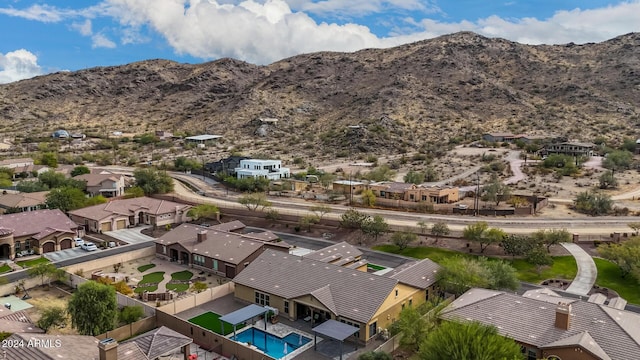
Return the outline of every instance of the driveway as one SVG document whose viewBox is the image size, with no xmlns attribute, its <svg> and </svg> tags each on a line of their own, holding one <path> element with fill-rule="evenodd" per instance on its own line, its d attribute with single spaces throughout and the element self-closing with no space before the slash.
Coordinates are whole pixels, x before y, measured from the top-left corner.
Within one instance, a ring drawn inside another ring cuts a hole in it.
<svg viewBox="0 0 640 360">
<path fill-rule="evenodd" d="M 149 226 L 145 227 L 139 227 L 127 229 L 116 230 L 108 232 L 105 232 L 105 234 L 117 239 L 125 242 L 131 244 L 139 243 L 144 242 L 151 242 L 155 240 L 155 238 L 142 234 L 141 231 L 150 227 Z"/>
<path fill-rule="evenodd" d="M 46 253 L 43 256 L 53 262 L 76 258 L 90 253 L 84 250 L 79 247 L 58 251 Z M 93 252 L 98 252 L 102 250 L 97 250 Z"/>
</svg>

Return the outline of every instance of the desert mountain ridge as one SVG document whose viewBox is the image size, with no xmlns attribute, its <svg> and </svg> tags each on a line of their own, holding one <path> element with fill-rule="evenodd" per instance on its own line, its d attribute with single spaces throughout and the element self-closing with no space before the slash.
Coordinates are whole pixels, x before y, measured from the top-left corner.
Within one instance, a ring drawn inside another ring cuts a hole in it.
<svg viewBox="0 0 640 360">
<path fill-rule="evenodd" d="M 487 38 L 470 32 L 462 32 L 387 49 L 367 49 L 351 53 L 323 52 L 295 56 L 262 67 L 233 59 L 225 59 L 199 64 L 182 64 L 166 60 L 148 60 L 120 66 L 100 67 L 71 72 L 59 72 L 0 86 L 0 126 L 5 136 L 48 133 L 59 128 L 83 132 L 100 131 L 147 132 L 157 130 L 220 134 L 228 145 L 249 148 L 256 144 L 281 152 L 332 156 L 345 150 L 372 153 L 390 153 L 419 149 L 427 144 L 455 143 L 479 138 L 483 132 L 498 131 L 535 134 L 551 134 L 587 141 L 599 136 L 618 142 L 624 137 L 639 137 L 637 129 L 640 123 L 640 33 L 629 33 L 601 43 L 553 45 L 525 45 L 502 39 Z M 277 118 L 277 123 L 262 124 L 259 118 Z"/>
</svg>

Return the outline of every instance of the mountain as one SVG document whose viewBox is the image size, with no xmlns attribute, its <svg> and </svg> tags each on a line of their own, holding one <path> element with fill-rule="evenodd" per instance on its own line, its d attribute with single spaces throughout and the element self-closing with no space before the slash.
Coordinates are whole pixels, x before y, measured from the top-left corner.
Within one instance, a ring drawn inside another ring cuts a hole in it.
<svg viewBox="0 0 640 360">
<path fill-rule="evenodd" d="M 164 130 L 224 134 L 227 145 L 242 149 L 268 149 L 276 153 L 331 155 L 347 151 L 385 153 L 422 148 L 429 145 L 476 139 L 484 131 L 506 131 L 517 133 L 552 134 L 587 141 L 599 136 L 614 140 L 624 137 L 638 138 L 636 128 L 640 123 L 640 33 L 631 33 L 600 43 L 533 46 L 463 32 L 387 49 L 368 49 L 352 53 L 321 52 L 296 56 L 265 66 L 259 66 L 228 58 L 201 64 L 181 64 L 164 60 L 152 60 L 112 67 L 101 67 L 72 72 L 60 72 L 0 86 L 0 125 L 6 135 L 47 133 L 58 128 L 88 132 L 110 131 L 137 132 Z M 277 125 L 259 123 L 262 117 L 278 118 Z"/>
</svg>

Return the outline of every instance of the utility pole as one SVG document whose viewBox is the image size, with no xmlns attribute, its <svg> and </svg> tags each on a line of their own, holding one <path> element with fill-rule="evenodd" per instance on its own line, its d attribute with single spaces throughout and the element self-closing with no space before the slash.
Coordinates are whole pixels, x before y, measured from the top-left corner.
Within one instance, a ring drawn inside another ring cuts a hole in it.
<svg viewBox="0 0 640 360">
<path fill-rule="evenodd" d="M 476 189 L 474 201 L 474 216 L 478 216 L 479 198 L 479 193 L 480 189 L 479 184 L 479 175 L 476 171 Z"/>
</svg>

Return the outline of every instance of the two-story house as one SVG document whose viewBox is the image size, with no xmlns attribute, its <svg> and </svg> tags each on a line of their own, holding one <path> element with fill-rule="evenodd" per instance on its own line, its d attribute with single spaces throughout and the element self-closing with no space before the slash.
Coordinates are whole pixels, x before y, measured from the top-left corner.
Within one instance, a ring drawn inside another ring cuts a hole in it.
<svg viewBox="0 0 640 360">
<path fill-rule="evenodd" d="M 271 180 L 276 180 L 290 177 L 290 169 L 281 166 L 281 160 L 248 159 L 240 160 L 240 166 L 234 170 L 238 179 L 249 178 L 265 178 Z"/>
<path fill-rule="evenodd" d="M 94 173 L 75 176 L 74 179 L 82 180 L 87 183 L 86 191 L 89 195 L 94 196 L 101 195 L 105 197 L 116 197 L 124 195 L 126 183 L 124 175 L 115 174 L 108 172 L 102 173 Z"/>
</svg>

